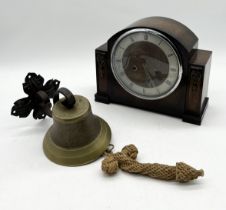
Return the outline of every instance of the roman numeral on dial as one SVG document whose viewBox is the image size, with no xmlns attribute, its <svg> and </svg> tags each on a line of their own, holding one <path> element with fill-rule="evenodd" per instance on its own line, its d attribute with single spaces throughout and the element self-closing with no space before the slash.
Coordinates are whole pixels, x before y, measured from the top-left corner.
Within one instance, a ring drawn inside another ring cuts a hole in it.
<svg viewBox="0 0 226 210">
<path fill-rule="evenodd" d="M 148 40 L 148 36 L 146 32 L 144 35 L 144 40 Z"/>
</svg>

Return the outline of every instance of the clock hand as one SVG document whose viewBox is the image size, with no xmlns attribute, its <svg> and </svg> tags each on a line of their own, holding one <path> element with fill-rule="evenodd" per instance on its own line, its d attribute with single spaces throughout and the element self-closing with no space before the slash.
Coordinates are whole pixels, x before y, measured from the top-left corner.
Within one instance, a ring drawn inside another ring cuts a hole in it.
<svg viewBox="0 0 226 210">
<path fill-rule="evenodd" d="M 146 80 L 147 85 L 151 85 L 151 88 L 153 86 L 150 75 L 149 75 L 147 70 L 144 68 L 145 78 L 145 82 Z"/>
<path fill-rule="evenodd" d="M 148 79 L 147 80 L 149 85 L 151 85 L 151 87 L 155 87 L 156 85 L 156 84 L 152 76 L 150 71 L 148 69 L 146 64 L 143 65 L 144 69 L 144 71 L 147 78 L 148 76 Z"/>
<path fill-rule="evenodd" d="M 126 62 L 122 63 L 125 65 L 123 65 L 124 69 L 128 68 L 130 61 L 131 57 L 130 59 L 130 56 L 126 56 L 125 58 L 124 56 L 124 61 Z"/>
</svg>

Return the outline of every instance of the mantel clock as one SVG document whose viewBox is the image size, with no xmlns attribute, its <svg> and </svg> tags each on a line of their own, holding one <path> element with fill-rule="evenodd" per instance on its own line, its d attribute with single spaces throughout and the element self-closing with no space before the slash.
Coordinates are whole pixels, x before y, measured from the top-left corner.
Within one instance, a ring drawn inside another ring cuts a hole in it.
<svg viewBox="0 0 226 210">
<path fill-rule="evenodd" d="M 96 49 L 96 64 L 97 92 L 94 100 L 105 103 L 116 103 L 161 113 L 181 118 L 187 122 L 200 125 L 208 103 L 208 99 L 207 95 L 211 57 L 212 52 L 204 50 L 198 49 L 198 38 L 191 30 L 181 23 L 171 19 L 162 17 L 149 17 L 136 22 L 116 33 L 105 43 Z"/>
</svg>

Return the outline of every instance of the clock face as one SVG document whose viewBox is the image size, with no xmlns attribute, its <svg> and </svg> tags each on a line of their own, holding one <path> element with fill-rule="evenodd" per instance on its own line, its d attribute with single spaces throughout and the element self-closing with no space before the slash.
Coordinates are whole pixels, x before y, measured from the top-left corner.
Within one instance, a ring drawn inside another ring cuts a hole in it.
<svg viewBox="0 0 226 210">
<path fill-rule="evenodd" d="M 166 97 L 174 91 L 179 84 L 182 74 L 182 68 L 174 46 L 164 35 L 154 30 L 141 28 L 137 29 L 133 29 L 120 36 L 114 45 L 111 54 L 111 65 L 114 76 L 118 82 L 126 91 L 135 96 L 143 99 L 154 100 Z"/>
</svg>

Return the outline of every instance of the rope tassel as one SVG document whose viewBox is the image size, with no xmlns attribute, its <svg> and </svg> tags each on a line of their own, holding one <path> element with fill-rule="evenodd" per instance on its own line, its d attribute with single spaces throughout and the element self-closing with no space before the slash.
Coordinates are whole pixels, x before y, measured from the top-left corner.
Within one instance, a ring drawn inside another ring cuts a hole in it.
<svg viewBox="0 0 226 210">
<path fill-rule="evenodd" d="M 176 166 L 171 166 L 162 164 L 154 163 L 153 164 L 149 163 L 140 163 L 136 161 L 137 156 L 138 152 L 137 148 L 132 144 L 124 147 L 121 152 L 107 154 L 106 158 L 102 162 L 102 169 L 105 173 L 110 174 L 115 174 L 119 168 L 124 171 L 131 173 L 139 174 L 162 180 L 173 180 L 181 183 L 190 181 L 196 179 L 200 176 L 204 176 L 204 170 L 198 170 L 182 162 L 176 163 Z"/>
</svg>

